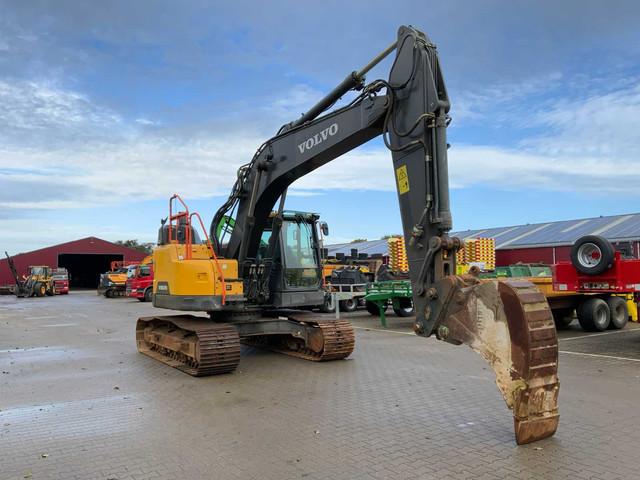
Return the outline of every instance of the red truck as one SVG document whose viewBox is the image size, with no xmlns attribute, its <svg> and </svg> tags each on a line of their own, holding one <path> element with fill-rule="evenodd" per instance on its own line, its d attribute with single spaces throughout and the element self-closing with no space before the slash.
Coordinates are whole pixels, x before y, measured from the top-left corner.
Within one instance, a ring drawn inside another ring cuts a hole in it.
<svg viewBox="0 0 640 480">
<path fill-rule="evenodd" d="M 553 266 L 553 289 L 559 292 L 574 292 L 579 294 L 566 299 L 576 298 L 572 303 L 567 305 L 568 309 L 575 309 L 581 326 L 588 331 L 603 331 L 608 328 L 619 329 L 626 325 L 629 313 L 625 295 L 633 295 L 635 302 L 639 301 L 640 287 L 640 259 L 623 257 L 606 238 L 595 235 L 588 235 L 578 239 L 573 246 L 571 252 L 571 262 L 559 262 Z"/>
<path fill-rule="evenodd" d="M 69 294 L 69 279 L 68 272 L 66 268 L 57 268 L 52 270 L 52 277 L 55 289 L 55 294 Z"/>
<path fill-rule="evenodd" d="M 137 266 L 132 276 L 126 281 L 126 296 L 136 298 L 142 302 L 149 302 L 152 300 L 153 288 L 153 280 L 154 276 L 152 258 L 153 257 L 149 256 L 143 260 L 141 264 Z"/>
</svg>

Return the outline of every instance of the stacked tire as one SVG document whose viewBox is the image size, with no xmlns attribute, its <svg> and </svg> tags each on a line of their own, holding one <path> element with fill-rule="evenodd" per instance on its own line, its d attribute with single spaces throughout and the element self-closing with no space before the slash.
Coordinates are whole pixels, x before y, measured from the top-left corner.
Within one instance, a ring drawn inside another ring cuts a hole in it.
<svg viewBox="0 0 640 480">
<path fill-rule="evenodd" d="M 607 329 L 621 329 L 627 324 L 629 314 L 626 301 L 623 297 L 611 295 L 602 296 L 592 295 L 585 298 L 578 306 L 576 310 L 578 320 L 582 328 L 587 331 L 603 331 Z M 615 250 L 612 244 L 603 237 L 595 235 L 587 235 L 578 239 L 573 246 L 571 252 L 571 260 L 574 267 L 581 273 L 588 275 L 598 275 L 604 273 L 614 264 Z"/>
</svg>

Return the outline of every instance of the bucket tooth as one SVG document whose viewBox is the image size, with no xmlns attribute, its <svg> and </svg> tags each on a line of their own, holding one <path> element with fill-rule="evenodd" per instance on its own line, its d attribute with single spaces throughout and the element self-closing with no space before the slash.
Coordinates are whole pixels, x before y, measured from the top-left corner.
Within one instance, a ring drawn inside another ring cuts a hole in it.
<svg viewBox="0 0 640 480">
<path fill-rule="evenodd" d="M 554 435 L 559 421 L 558 404 L 559 382 L 557 375 L 558 349 L 556 332 L 550 308 L 543 294 L 530 282 L 513 280 L 501 281 L 476 281 L 469 285 L 468 278 L 458 278 L 466 285 L 458 290 L 456 311 L 445 317 L 437 329 L 437 337 L 455 344 L 465 343 L 482 356 L 492 367 L 496 375 L 496 383 L 508 407 L 513 411 L 515 436 L 518 444 L 529 443 Z"/>
</svg>

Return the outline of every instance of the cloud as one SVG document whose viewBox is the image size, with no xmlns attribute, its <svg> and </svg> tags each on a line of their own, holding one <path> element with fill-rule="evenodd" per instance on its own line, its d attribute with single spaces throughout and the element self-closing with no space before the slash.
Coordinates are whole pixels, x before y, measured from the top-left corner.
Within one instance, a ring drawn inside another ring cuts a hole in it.
<svg viewBox="0 0 640 480">
<path fill-rule="evenodd" d="M 623 166 L 624 162 L 634 162 L 640 147 L 640 85 L 637 78 L 635 83 L 623 88 L 597 95 L 592 95 L 577 99 L 562 99 L 556 102 L 552 108 L 537 112 L 530 120 L 533 125 L 542 126 L 549 134 L 529 139 L 522 142 L 524 146 L 543 152 L 548 155 L 560 156 L 565 155 L 577 157 L 584 156 L 599 156 L 603 163 L 618 162 Z"/>
<path fill-rule="evenodd" d="M 124 135 L 126 129 L 119 115 L 107 108 L 95 105 L 84 95 L 75 91 L 62 89 L 48 82 L 24 81 L 16 81 L 12 82 L 0 80 L 0 140 L 4 144 L 25 146 L 40 145 L 46 142 L 50 146 L 80 142 L 85 142 L 89 139 L 100 139 L 112 134 L 115 130 Z"/>
<path fill-rule="evenodd" d="M 268 103 L 264 108 L 267 113 L 290 121 L 294 120 L 305 112 L 319 100 L 324 96 L 324 93 L 312 88 L 305 84 L 298 84 L 276 95 L 276 99 Z"/>
<path fill-rule="evenodd" d="M 563 85 L 563 75 L 559 72 L 551 72 L 538 77 L 516 82 L 506 82 L 502 81 L 480 88 L 462 90 L 453 96 L 452 114 L 455 124 L 466 123 L 472 123 L 476 121 L 506 121 L 513 122 L 516 116 L 516 111 L 521 110 L 523 100 L 529 100 L 533 97 L 543 94 L 547 97 L 550 92 L 555 91 Z"/>
<path fill-rule="evenodd" d="M 449 159 L 451 188 L 487 187 L 505 191 L 525 189 L 530 190 L 535 189 L 540 190 L 616 196 L 638 196 L 639 192 L 635 186 L 640 179 L 640 173 L 636 173 L 640 167 L 640 162 L 627 160 L 605 160 L 595 157 L 550 156 L 539 153 L 531 153 L 524 150 L 509 149 L 487 146 L 460 146 L 450 151 Z"/>
<path fill-rule="evenodd" d="M 4 144 L 0 148 L 0 207 L 14 210 L 77 208 L 136 200 L 163 199 L 177 191 L 189 198 L 203 198 L 228 193 L 238 167 L 250 159 L 255 149 L 265 138 L 257 131 L 235 130 L 193 134 L 154 128 L 139 118 L 129 121 L 77 92 L 35 82 L 11 84 L 0 81 L 0 122 Z M 635 154 L 640 148 L 637 132 L 640 128 L 640 87 L 635 86 L 583 99 L 558 101 L 553 108 L 531 112 L 530 123 L 543 129 L 546 134 L 523 139 L 517 148 L 482 145 L 454 145 L 449 153 L 451 188 L 468 188 L 481 185 L 504 190 L 521 188 L 617 195 L 638 195 L 635 186 L 640 178 L 640 163 Z M 391 191 L 395 189 L 391 156 L 384 147 L 359 148 L 297 181 L 291 189 L 293 195 L 316 195 L 331 190 Z M 290 118 L 293 110 L 306 108 L 317 96 L 314 90 L 303 85 L 265 107 L 264 114 L 279 119 Z M 538 91 L 538 87 L 511 88 L 511 98 Z"/>
<path fill-rule="evenodd" d="M 60 222 L 55 220 L 37 219 L 37 235 L 34 235 L 34 220 L 29 218 L 10 218 L 2 220 L 3 229 L 2 236 L 2 256 L 6 248 L 11 255 L 33 250 L 48 245 L 52 245 L 67 242 L 71 239 L 75 239 L 94 236 L 111 240 L 132 238 L 136 238 L 143 242 L 155 240 L 155 231 L 137 230 L 117 225 L 88 225 L 71 221 Z"/>
</svg>

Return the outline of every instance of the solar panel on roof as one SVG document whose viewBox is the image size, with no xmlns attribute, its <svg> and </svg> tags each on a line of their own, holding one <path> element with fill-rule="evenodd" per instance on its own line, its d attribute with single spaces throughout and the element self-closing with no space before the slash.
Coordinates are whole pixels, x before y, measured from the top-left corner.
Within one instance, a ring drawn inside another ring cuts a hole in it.
<svg viewBox="0 0 640 480">
<path fill-rule="evenodd" d="M 580 237 L 602 230 L 602 235 L 611 240 L 640 240 L 640 213 L 625 215 L 619 215 L 533 224 L 507 227 L 500 227 L 453 232 L 449 235 L 463 238 L 495 238 L 498 250 L 502 244 L 506 248 L 546 245 L 571 245 Z M 349 255 L 351 248 L 356 248 L 360 251 L 368 253 L 380 253 L 384 255 L 388 255 L 386 239 L 366 242 L 328 245 L 329 255 L 334 255 L 338 251 Z"/>
<path fill-rule="evenodd" d="M 610 229 L 605 232 L 607 237 L 613 239 L 621 239 L 632 238 L 637 237 L 640 230 L 640 215 L 635 215 L 625 222 L 621 224 L 617 225 Z"/>
</svg>

